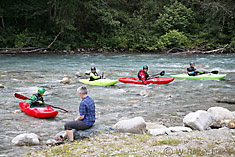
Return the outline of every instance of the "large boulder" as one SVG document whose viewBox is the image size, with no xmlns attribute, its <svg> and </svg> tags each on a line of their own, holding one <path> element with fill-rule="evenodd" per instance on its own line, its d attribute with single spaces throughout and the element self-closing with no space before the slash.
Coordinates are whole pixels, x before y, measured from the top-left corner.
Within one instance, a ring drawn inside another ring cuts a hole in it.
<svg viewBox="0 0 235 157">
<path fill-rule="evenodd" d="M 114 125 L 113 128 L 120 132 L 135 133 L 137 133 L 142 134 L 146 129 L 146 125 L 145 120 L 141 117 L 137 117 L 127 120 L 121 120 Z"/>
<path fill-rule="evenodd" d="M 27 145 L 38 145 L 40 144 L 38 135 L 37 135 L 33 133 L 25 133 L 23 134 L 17 135 L 13 140 L 12 138 L 12 143 L 15 145 L 23 146 L 25 145 L 29 146 Z"/>
<path fill-rule="evenodd" d="M 186 127 L 189 127 L 193 129 L 194 130 L 206 130 L 210 129 L 210 127 L 213 123 L 213 116 L 209 113 L 205 111 L 201 110 L 199 110 L 195 112 L 192 112 L 188 114 L 184 117 L 183 122 Z"/>
<path fill-rule="evenodd" d="M 234 121 L 235 119 L 234 114 L 232 112 L 225 108 L 221 107 L 212 107 L 208 109 L 207 112 L 213 115 L 214 119 L 212 126 L 213 127 L 221 127 L 220 123 L 222 122 L 220 121 L 227 120 L 232 120 Z"/>
<path fill-rule="evenodd" d="M 82 130 L 77 130 L 73 129 L 74 137 L 75 140 L 83 139 L 87 138 L 91 138 L 89 137 L 94 136 L 100 133 L 104 133 L 103 132 L 107 133 L 113 131 L 113 128 L 109 126 L 103 125 L 96 125 L 92 126 L 90 129 Z M 56 139 L 56 137 L 60 136 L 64 136 L 65 132 L 66 131 L 62 131 L 58 133 L 57 133 L 54 138 Z"/>
<path fill-rule="evenodd" d="M 82 130 L 75 130 L 74 128 L 73 132 L 74 130 L 74 139 L 76 140 L 81 139 L 88 138 L 92 136 L 94 136 L 100 133 L 108 133 L 114 130 L 113 129 L 113 128 L 109 126 L 103 125 L 96 125 L 92 126 L 90 129 Z"/>
</svg>

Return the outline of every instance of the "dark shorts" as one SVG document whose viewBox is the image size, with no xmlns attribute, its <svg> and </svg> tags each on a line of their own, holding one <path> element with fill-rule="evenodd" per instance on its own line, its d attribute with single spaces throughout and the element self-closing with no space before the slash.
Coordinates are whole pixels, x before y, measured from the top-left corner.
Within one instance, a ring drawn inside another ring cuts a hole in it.
<svg viewBox="0 0 235 157">
<path fill-rule="evenodd" d="M 93 126 L 90 126 L 86 125 L 83 121 L 77 120 L 76 121 L 72 121 L 66 122 L 64 126 L 65 130 L 70 130 L 74 129 L 79 130 L 83 130 L 91 128 Z"/>
</svg>

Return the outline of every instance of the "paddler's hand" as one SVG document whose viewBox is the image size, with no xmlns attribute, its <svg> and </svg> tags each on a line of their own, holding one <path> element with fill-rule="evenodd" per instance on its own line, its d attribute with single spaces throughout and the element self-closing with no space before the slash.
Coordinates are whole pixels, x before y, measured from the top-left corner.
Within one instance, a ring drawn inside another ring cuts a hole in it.
<svg viewBox="0 0 235 157">
<path fill-rule="evenodd" d="M 41 101 L 36 101 L 40 104 L 43 104 L 43 102 Z"/>
</svg>

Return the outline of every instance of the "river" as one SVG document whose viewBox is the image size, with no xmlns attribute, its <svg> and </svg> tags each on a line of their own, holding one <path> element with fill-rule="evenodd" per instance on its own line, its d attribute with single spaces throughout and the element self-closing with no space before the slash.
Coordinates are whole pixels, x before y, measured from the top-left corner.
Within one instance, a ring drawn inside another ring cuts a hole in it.
<svg viewBox="0 0 235 157">
<path fill-rule="evenodd" d="M 127 117 L 131 118 L 141 116 L 148 122 L 162 122 L 167 126 L 182 126 L 183 117 L 190 112 L 200 110 L 206 110 L 211 107 L 216 106 L 225 107 L 231 111 L 235 111 L 235 105 L 223 103 L 217 103 L 216 99 L 235 95 L 235 54 L 188 55 L 190 56 L 169 54 L 98 54 L 76 54 L 72 55 L 46 54 L 18 54 L 8 55 L 4 54 L 0 55 L 0 84 L 4 84 L 5 88 L 0 88 L 0 121 L 1 125 L 0 134 L 0 156 L 19 156 L 28 152 L 47 147 L 43 144 L 36 146 L 26 147 L 13 146 L 10 141 L 16 136 L 23 133 L 35 133 L 40 136 L 42 143 L 62 130 L 64 123 L 78 116 L 78 106 L 81 99 L 77 96 L 76 89 L 83 84 L 78 81 L 78 79 L 73 79 L 71 84 L 62 84 L 58 82 L 65 75 L 73 76 L 78 72 L 84 73 L 89 71 L 91 66 L 95 66 L 99 72 L 105 72 L 106 78 L 115 79 L 123 77 L 136 77 L 137 73 L 145 64 L 149 66 L 149 74 L 155 74 L 164 70 L 166 72 L 164 77 L 170 77 L 171 74 L 177 74 L 186 72 L 189 62 L 194 61 L 199 69 L 209 70 L 207 71 L 217 70 L 228 75 L 223 80 L 198 80 L 176 79 L 168 85 L 150 85 L 148 88 L 142 85 L 126 84 L 119 82 L 114 86 L 109 87 L 91 86 L 87 85 L 88 91 L 88 95 L 93 98 L 96 104 L 96 124 L 114 125 L 120 117 Z M 47 91 L 44 96 L 45 101 L 50 104 L 69 110 L 77 111 L 70 113 L 59 113 L 56 118 L 48 119 L 39 119 L 28 116 L 21 112 L 18 105 L 21 100 L 14 97 L 14 93 L 19 93 L 29 97 L 34 94 L 39 86 L 45 87 Z M 147 96 L 141 96 L 141 92 L 147 94 Z"/>
</svg>

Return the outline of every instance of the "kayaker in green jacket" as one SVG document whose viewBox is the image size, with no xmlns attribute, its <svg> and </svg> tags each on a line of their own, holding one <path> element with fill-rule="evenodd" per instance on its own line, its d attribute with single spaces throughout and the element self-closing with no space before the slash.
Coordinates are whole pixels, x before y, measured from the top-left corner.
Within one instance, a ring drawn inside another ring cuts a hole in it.
<svg viewBox="0 0 235 157">
<path fill-rule="evenodd" d="M 36 94 L 32 94 L 34 95 L 29 99 L 33 99 L 31 100 L 29 100 L 30 107 L 41 107 L 45 106 L 43 98 L 44 92 L 45 94 L 46 89 L 42 87 L 38 88 L 38 89 Z"/>
<path fill-rule="evenodd" d="M 100 76 L 99 75 L 96 71 L 96 68 L 95 67 L 91 67 L 90 80 L 91 81 L 97 80 L 103 78 Z"/>
</svg>

